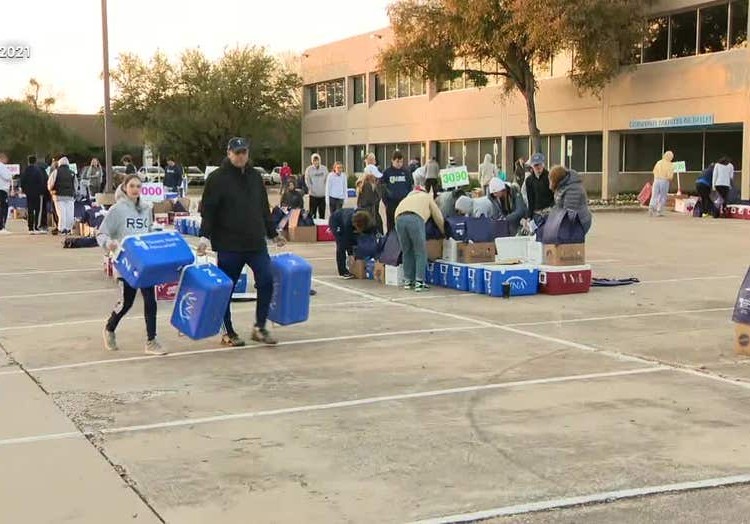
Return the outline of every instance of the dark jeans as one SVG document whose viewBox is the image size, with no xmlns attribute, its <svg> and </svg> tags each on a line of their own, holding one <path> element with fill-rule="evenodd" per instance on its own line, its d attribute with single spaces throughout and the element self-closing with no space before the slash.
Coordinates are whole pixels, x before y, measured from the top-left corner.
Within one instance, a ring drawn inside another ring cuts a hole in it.
<svg viewBox="0 0 750 524">
<path fill-rule="evenodd" d="M 719 217 L 723 217 L 727 204 L 728 195 L 731 188 L 728 186 L 716 186 L 716 190 L 722 198 L 723 200 L 722 206 L 717 210 Z"/>
<path fill-rule="evenodd" d="M 9 209 L 8 194 L 6 191 L 0 190 L 0 230 L 6 229 L 5 228 Z"/>
<path fill-rule="evenodd" d="M 332 215 L 338 210 L 342 209 L 344 204 L 344 200 L 336 198 L 330 197 L 329 196 L 330 214 Z"/>
<path fill-rule="evenodd" d="M 273 279 L 271 269 L 271 261 L 268 251 L 264 249 L 263 251 L 245 252 L 219 251 L 218 256 L 218 267 L 236 284 L 241 275 L 243 268 L 247 265 L 251 268 L 255 282 L 255 287 L 257 291 L 256 320 L 255 327 L 264 328 L 268 317 L 273 291 Z M 224 315 L 224 329 L 227 334 L 232 335 L 237 334 L 232 325 L 231 314 L 231 300 Z"/>
<path fill-rule="evenodd" d="M 395 230 L 395 212 L 400 202 L 401 201 L 384 201 L 386 212 L 386 218 L 387 234 Z"/>
<path fill-rule="evenodd" d="M 137 289 L 130 287 L 124 280 L 119 279 L 122 295 L 122 297 L 115 307 L 106 325 L 106 329 L 111 332 L 115 331 L 120 321 L 132 307 L 137 293 Z M 156 339 L 156 323 L 157 305 L 154 287 L 150 287 L 141 289 L 144 303 L 144 313 L 147 331 L 148 341 Z"/>
<path fill-rule="evenodd" d="M 401 213 L 397 219 L 396 228 L 397 233 L 402 252 L 404 275 L 405 280 L 412 283 L 416 281 L 424 284 L 427 261 L 425 222 L 420 215 L 412 213 Z"/>
<path fill-rule="evenodd" d="M 336 258 L 337 268 L 339 276 L 343 276 L 349 272 L 347 268 L 347 255 L 353 255 L 353 247 L 348 245 L 346 238 L 342 235 L 334 231 L 334 235 L 336 240 Z"/>
<path fill-rule="evenodd" d="M 427 179 L 426 182 L 426 192 L 429 194 L 432 190 L 434 198 L 438 195 L 439 189 L 439 180 L 437 179 Z"/>
<path fill-rule="evenodd" d="M 711 187 L 701 184 L 697 184 L 696 189 L 701 199 L 701 209 L 703 214 L 712 214 L 713 210 L 713 204 L 710 198 L 711 191 Z"/>
<path fill-rule="evenodd" d="M 309 196 L 310 214 L 311 218 L 315 219 L 316 218 L 325 219 L 326 209 L 326 197 L 319 197 Z"/>
<path fill-rule="evenodd" d="M 41 229 L 42 218 L 44 215 L 44 224 L 46 224 L 46 211 L 43 207 L 44 200 L 42 195 L 31 195 L 27 194 L 27 223 L 29 231 L 35 231 Z"/>
</svg>

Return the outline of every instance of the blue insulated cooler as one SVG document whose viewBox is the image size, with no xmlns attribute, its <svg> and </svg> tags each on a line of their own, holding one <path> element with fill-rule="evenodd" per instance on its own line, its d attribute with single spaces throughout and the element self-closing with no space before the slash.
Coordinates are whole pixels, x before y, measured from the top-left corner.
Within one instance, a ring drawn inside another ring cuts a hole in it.
<svg viewBox="0 0 750 524">
<path fill-rule="evenodd" d="M 231 279 L 216 266 L 208 264 L 187 266 L 183 271 L 171 319 L 171 323 L 178 331 L 195 340 L 211 337 L 219 333 L 223 322 L 223 318 L 230 300 L 234 286 Z"/>
<path fill-rule="evenodd" d="M 160 284 L 178 281 L 183 267 L 193 264 L 194 260 L 194 255 L 190 247 L 179 233 L 172 231 L 135 235 L 124 238 L 114 260 L 115 267 L 120 276 L 133 288 L 146 288 Z"/>
<path fill-rule="evenodd" d="M 485 270 L 481 267 L 474 267 L 470 266 L 467 270 L 468 286 L 468 291 L 479 294 L 485 294 Z"/>
<path fill-rule="evenodd" d="M 309 318 L 310 298 L 310 292 L 312 281 L 312 265 L 302 257 L 289 253 L 272 256 L 273 294 L 268 319 L 277 324 L 286 325 L 304 322 Z"/>
<path fill-rule="evenodd" d="M 534 295 L 538 293 L 539 283 L 539 271 L 538 267 L 519 265 L 498 265 L 494 266 L 484 266 L 485 276 L 485 293 L 494 297 L 503 297 L 502 288 L 504 283 L 510 284 L 510 292 L 511 296 L 521 296 Z"/>
<path fill-rule="evenodd" d="M 449 267 L 448 284 L 449 288 L 461 291 L 468 291 L 469 284 L 468 283 L 468 266 L 461 264 L 454 264 Z"/>
</svg>

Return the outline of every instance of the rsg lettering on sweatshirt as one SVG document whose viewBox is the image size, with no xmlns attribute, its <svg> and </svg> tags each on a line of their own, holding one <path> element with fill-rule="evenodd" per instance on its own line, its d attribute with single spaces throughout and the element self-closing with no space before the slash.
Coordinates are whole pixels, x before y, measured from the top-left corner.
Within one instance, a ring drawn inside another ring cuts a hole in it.
<svg viewBox="0 0 750 524">
<path fill-rule="evenodd" d="M 126 220 L 126 229 L 147 229 L 149 225 L 148 219 L 143 218 L 139 218 L 128 217 Z"/>
</svg>

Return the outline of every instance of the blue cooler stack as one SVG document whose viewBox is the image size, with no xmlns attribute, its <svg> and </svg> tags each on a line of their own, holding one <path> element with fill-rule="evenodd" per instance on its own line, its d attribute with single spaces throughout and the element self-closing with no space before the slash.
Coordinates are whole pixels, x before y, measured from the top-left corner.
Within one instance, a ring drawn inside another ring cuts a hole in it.
<svg viewBox="0 0 750 524">
<path fill-rule="evenodd" d="M 450 272 L 451 264 L 444 262 L 436 262 L 436 266 L 435 283 L 436 286 L 449 287 L 449 276 Z"/>
<path fill-rule="evenodd" d="M 485 294 L 485 269 L 478 266 L 469 266 L 467 270 L 468 286 L 468 290 L 472 293 L 481 294 Z"/>
<path fill-rule="evenodd" d="M 468 266 L 464 264 L 450 264 L 448 271 L 448 285 L 445 287 L 461 291 L 468 291 L 469 287 L 468 276 Z"/>
<path fill-rule="evenodd" d="M 534 295 L 538 293 L 539 281 L 539 268 L 526 265 L 499 266 L 484 266 L 485 276 L 485 293 L 493 297 L 503 297 L 502 287 L 505 282 L 509 283 L 511 287 L 510 292 L 510 296 L 523 296 Z"/>
<path fill-rule="evenodd" d="M 366 260 L 365 267 L 365 278 L 368 280 L 374 280 L 374 271 L 376 260 L 373 258 Z"/>
<path fill-rule="evenodd" d="M 290 253 L 272 256 L 273 294 L 268 318 L 273 322 L 282 325 L 304 322 L 309 318 L 310 292 L 312 280 L 312 266 L 303 258 Z"/>
<path fill-rule="evenodd" d="M 194 254 L 181 235 L 175 232 L 158 232 L 139 235 L 135 235 L 124 238 L 114 261 L 115 268 L 123 279 L 133 288 L 146 288 L 161 284 L 179 281 L 180 273 L 184 267 L 194 263 Z"/>
<path fill-rule="evenodd" d="M 180 332 L 195 340 L 206 338 L 218 334 L 223 322 L 223 318 L 232 295 L 233 285 L 232 280 L 215 265 L 190 265 L 184 269 L 175 301 L 175 305 L 171 319 L 171 324 Z"/>
</svg>

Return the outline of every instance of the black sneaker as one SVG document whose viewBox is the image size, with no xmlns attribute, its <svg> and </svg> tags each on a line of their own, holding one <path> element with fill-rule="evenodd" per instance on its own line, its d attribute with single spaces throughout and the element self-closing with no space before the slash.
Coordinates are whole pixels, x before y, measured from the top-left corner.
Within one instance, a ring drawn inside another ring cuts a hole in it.
<svg viewBox="0 0 750 524">
<path fill-rule="evenodd" d="M 263 344 L 270 345 L 275 345 L 279 342 L 274 338 L 273 338 L 267 329 L 263 328 L 255 327 L 252 334 L 252 340 Z"/>
<path fill-rule="evenodd" d="M 355 275 L 352 274 L 348 272 L 344 274 L 339 277 L 345 280 L 355 279 L 356 278 Z"/>
<path fill-rule="evenodd" d="M 242 339 L 236 334 L 224 334 L 221 340 L 221 344 L 225 346 L 236 347 L 241 347 L 246 345 L 245 341 Z"/>
<path fill-rule="evenodd" d="M 421 292 L 429 290 L 429 286 L 425 284 L 426 283 L 420 281 L 416 281 L 414 285 L 414 291 L 417 292 Z"/>
</svg>

